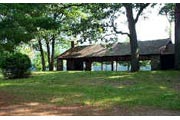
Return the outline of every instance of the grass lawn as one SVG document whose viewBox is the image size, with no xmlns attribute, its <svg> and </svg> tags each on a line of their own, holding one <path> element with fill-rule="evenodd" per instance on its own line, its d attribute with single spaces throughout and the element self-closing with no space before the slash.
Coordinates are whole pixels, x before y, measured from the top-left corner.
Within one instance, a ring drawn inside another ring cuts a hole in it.
<svg viewBox="0 0 180 120">
<path fill-rule="evenodd" d="M 6 107 L 14 106 L 19 105 L 26 105 L 32 103 L 37 106 L 41 104 L 46 105 L 52 105 L 58 107 L 75 107 L 79 106 L 83 111 L 83 107 L 87 107 L 88 114 L 82 112 L 83 113 L 69 114 L 64 115 L 96 115 L 92 112 L 98 113 L 100 111 L 104 113 L 104 115 L 121 115 L 121 111 L 123 114 L 122 115 L 142 115 L 135 113 L 139 110 L 140 112 L 145 111 L 151 109 L 152 111 L 156 109 L 176 111 L 180 116 L 180 71 L 159 71 L 139 72 L 135 73 L 121 72 L 77 72 L 71 71 L 69 72 L 34 72 L 30 78 L 23 79 L 9 80 L 3 80 L 1 75 L 0 78 L 0 105 Z M 0 115 L 8 115 L 4 113 L 5 108 L 0 108 Z M 131 114 L 131 112 L 134 113 L 136 114 Z M 58 109 L 61 111 L 63 109 Z"/>
</svg>

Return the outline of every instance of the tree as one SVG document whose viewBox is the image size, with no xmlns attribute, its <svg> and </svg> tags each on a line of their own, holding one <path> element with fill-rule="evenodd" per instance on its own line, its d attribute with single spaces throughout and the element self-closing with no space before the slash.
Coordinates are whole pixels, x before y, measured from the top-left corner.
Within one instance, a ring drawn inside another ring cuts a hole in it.
<svg viewBox="0 0 180 120">
<path fill-rule="evenodd" d="M 180 70 L 180 50 L 179 52 L 180 48 L 180 3 L 176 3 L 175 8 L 175 69 Z"/>
<path fill-rule="evenodd" d="M 169 23 L 169 32 L 168 30 L 169 34 L 169 38 L 171 38 L 172 34 L 171 36 L 172 32 L 172 29 L 171 31 L 172 25 L 173 20 L 174 22 L 175 16 L 174 14 L 175 4 L 171 3 L 166 3 L 161 9 L 159 12 L 159 14 L 164 15 L 165 15 Z"/>
<path fill-rule="evenodd" d="M 45 59 L 44 54 L 43 48 L 42 45 L 41 39 L 38 39 L 39 49 L 41 57 L 42 71 L 46 71 Z"/>
<path fill-rule="evenodd" d="M 16 22 L 12 21 L 8 14 L 5 16 L 8 16 L 13 24 L 17 25 L 17 28 L 22 27 L 24 31 L 19 33 L 25 33 L 32 38 L 38 38 L 38 47 L 40 51 L 42 59 L 42 66 L 45 66 L 43 61 L 44 57 L 44 44 L 45 42 L 48 56 L 49 70 L 53 70 L 54 63 L 54 59 L 55 45 L 58 38 L 62 38 L 64 37 L 69 38 L 73 36 L 80 36 L 81 41 L 85 41 L 95 39 L 99 39 L 103 40 L 105 37 L 110 35 L 105 34 L 106 30 L 104 26 L 103 28 L 105 22 L 108 17 L 113 15 L 123 7 L 126 9 L 126 16 L 128 21 L 129 33 L 124 32 L 116 30 L 116 26 L 113 21 L 111 26 L 116 34 L 123 34 L 127 35 L 130 39 L 132 57 L 131 64 L 132 68 L 131 71 L 139 71 L 139 63 L 138 59 L 139 55 L 137 40 L 136 30 L 135 26 L 137 22 L 139 17 L 143 11 L 149 4 L 145 4 L 35 4 L 35 7 L 31 4 L 22 4 L 6 5 L 6 9 L 9 11 L 7 12 L 11 14 Z M 133 11 L 137 12 L 135 19 Z M 2 39 L 6 40 L 6 37 Z M 14 10 L 15 12 L 17 14 L 14 14 Z M 17 22 L 19 24 L 14 24 Z M 44 69 L 46 67 L 43 67 L 43 71 Z M 7 28 L 7 26 L 4 27 Z M 64 36 L 59 36 L 62 35 Z"/>
<path fill-rule="evenodd" d="M 109 34 L 107 35 L 106 36 L 104 27 L 103 22 L 104 24 L 103 20 L 107 18 L 108 18 L 111 13 L 111 11 L 107 9 L 110 5 L 111 4 L 104 3 L 98 4 L 98 3 L 96 4 L 83 4 L 81 7 L 82 15 L 83 13 L 82 17 L 77 18 L 79 19 L 79 20 L 75 22 L 72 22 L 72 24 L 70 24 L 70 28 L 69 30 L 71 31 L 71 35 L 76 36 L 74 37 L 79 36 L 78 42 L 82 43 L 85 42 L 89 42 L 90 44 L 98 41 L 98 39 L 102 41 L 105 40 L 105 37 L 111 35 Z"/>
<path fill-rule="evenodd" d="M 55 50 L 55 46 L 59 41 L 63 40 L 63 36 L 65 36 L 67 37 L 68 32 L 69 34 L 69 23 L 70 25 L 72 21 L 73 23 L 80 15 L 79 13 L 80 11 L 78 7 L 79 6 L 81 6 L 81 4 L 49 4 L 47 7 L 46 11 L 44 13 L 46 17 L 50 17 L 51 21 L 52 19 L 53 26 L 51 25 L 47 26 L 47 23 L 46 26 L 47 27 L 49 28 L 43 29 L 43 33 L 42 37 L 45 41 L 47 51 L 48 65 L 50 71 L 53 71 L 54 66 Z M 63 34 L 65 35 L 61 36 L 63 32 Z"/>
<path fill-rule="evenodd" d="M 45 39 L 46 43 L 48 43 L 46 47 L 47 47 L 48 55 L 49 70 L 51 70 L 54 68 L 49 66 L 51 66 L 50 55 L 50 49 L 49 45 L 50 46 L 48 41 L 50 41 L 44 38 L 49 38 L 49 36 L 46 37 L 46 33 L 48 30 L 48 32 L 58 28 L 58 24 L 55 20 L 54 22 L 54 18 L 51 17 L 51 14 L 49 14 L 50 8 L 49 6 L 52 4 L 43 4 L 38 14 L 35 15 L 37 16 L 32 16 L 34 20 L 35 19 L 36 20 L 34 24 L 34 27 L 36 27 L 38 31 L 37 31 L 35 35 L 38 42 L 38 44 L 36 42 L 35 45 L 36 46 L 38 45 L 38 49 L 40 52 L 41 57 L 42 69 L 44 72 L 46 69 L 46 65 L 44 49 L 43 50 L 44 44 L 43 45 Z M 54 44 L 56 43 L 52 44 L 52 47 L 53 45 L 51 52 L 52 50 L 52 55 L 54 51 Z M 53 55 L 53 59 L 54 61 L 54 57 Z"/>
<path fill-rule="evenodd" d="M 3 51 L 13 51 L 16 46 L 23 42 L 27 42 L 26 43 L 32 38 L 31 30 L 32 30 L 28 23 L 30 22 L 29 16 L 28 18 L 25 13 L 21 10 L 22 6 L 21 5 L 13 4 L 0 4 L 0 31 L 3 31 L 1 32 L 0 33 L 0 50 Z M 24 4 L 25 6 L 27 5 L 25 4 Z M 23 7 L 26 8 L 28 7 Z"/>
<path fill-rule="evenodd" d="M 139 49 L 137 39 L 136 26 L 136 22 L 137 24 L 138 20 L 144 9 L 150 5 L 149 3 L 143 4 L 142 3 L 138 4 L 133 4 L 127 3 L 129 4 L 123 4 L 121 5 L 125 8 L 127 20 L 128 21 L 128 25 L 129 33 L 127 32 L 118 31 L 116 27 L 116 24 L 114 23 L 114 19 L 112 19 L 112 23 L 111 27 L 113 27 L 113 30 L 116 32 L 114 33 L 126 35 L 128 36 L 130 40 L 131 52 L 131 72 L 134 72 L 139 70 Z M 133 10 L 136 10 L 137 12 L 136 16 L 134 16 Z"/>
<path fill-rule="evenodd" d="M 41 54 L 42 68 L 43 72 L 46 68 L 45 63 L 45 58 L 43 48 L 43 43 L 41 34 L 39 30 L 39 28 L 42 29 L 52 29 L 52 27 L 56 26 L 56 23 L 49 17 L 45 16 L 46 10 L 48 6 L 48 4 L 0 4 L 1 10 L 1 15 L 0 25 L 1 23 L 0 30 L 4 32 L 1 32 L 0 35 L 0 39 L 1 39 L 0 43 L 1 49 L 11 51 L 9 50 L 14 50 L 15 47 L 21 43 L 22 45 L 22 42 L 27 42 L 25 43 L 32 42 L 29 40 L 36 38 L 37 40 L 37 44 L 35 48 L 38 48 Z"/>
<path fill-rule="evenodd" d="M 30 74 L 30 70 L 29 70 L 31 66 L 31 62 L 29 57 L 26 55 L 19 53 L 13 53 L 3 56 L 1 56 L 0 65 L 1 70 L 2 68 L 2 72 L 5 78 L 11 79 L 18 78 L 28 77 Z"/>
<path fill-rule="evenodd" d="M 79 31 L 84 31 L 83 32 L 82 35 L 83 35 L 81 40 L 83 41 L 90 40 L 89 38 L 93 36 L 95 32 L 98 33 L 98 28 L 100 28 L 104 27 L 101 31 L 99 37 L 102 40 L 107 36 L 113 35 L 113 33 L 109 35 L 104 32 L 109 30 L 106 28 L 110 27 L 114 29 L 112 30 L 117 34 L 127 35 L 130 39 L 131 51 L 131 71 L 134 72 L 139 70 L 139 50 L 137 41 L 136 24 L 138 21 L 138 20 L 144 9 L 150 5 L 149 3 L 142 4 L 138 3 L 140 4 L 97 4 L 89 5 L 85 8 L 88 9 L 89 9 L 92 14 L 89 14 L 92 16 L 87 19 L 83 20 L 81 20 L 79 29 L 77 29 L 78 31 L 76 32 L 80 33 Z M 128 22 L 129 34 L 128 32 L 118 31 L 116 27 L 117 27 L 117 23 L 114 22 L 115 20 L 119 15 L 117 15 L 117 12 L 120 12 L 120 14 L 123 14 L 122 9 L 120 8 L 124 7 L 125 9 L 126 15 Z M 107 23 L 107 18 L 110 18 L 110 24 L 108 21 Z M 81 25 L 85 25 L 86 26 L 81 29 L 80 28 L 83 26 Z M 136 11 L 136 16 L 134 16 L 134 11 Z M 105 34 L 103 37 L 102 34 Z M 93 35 L 90 34 L 92 33 Z"/>
<path fill-rule="evenodd" d="M 5 50 L 12 51 L 20 44 L 24 42 L 29 43 L 27 42 L 34 44 L 32 45 L 36 50 L 40 51 L 42 64 L 42 70 L 46 70 L 46 63 L 45 59 L 46 55 L 44 53 L 47 51 L 48 62 L 49 70 L 53 70 L 54 66 L 55 47 L 56 43 L 60 43 L 59 40 L 65 40 L 60 38 L 64 38 L 61 35 L 62 31 L 64 34 L 68 29 L 68 22 L 72 22 L 75 17 L 73 16 L 77 16 L 80 15 L 75 13 L 79 13 L 78 8 L 74 6 L 80 6 L 80 4 L 0 4 L 0 30 L 3 32 L 0 32 L 0 50 L 3 51 Z M 35 42 L 29 41 L 35 38 Z M 46 46 L 44 45 L 46 42 Z M 72 19 L 71 21 L 69 20 Z"/>
<path fill-rule="evenodd" d="M 48 66 L 50 71 L 52 71 L 54 67 L 55 50 L 56 46 L 57 43 L 61 43 L 58 41 L 62 41 L 65 39 L 63 39 L 64 37 L 69 38 L 67 37 L 71 31 L 70 30 L 70 25 L 79 19 L 79 17 L 81 17 L 82 12 L 78 6 L 80 6 L 83 4 L 49 4 L 45 6 L 47 8 L 42 11 L 42 16 L 41 14 L 40 18 L 46 18 L 46 21 L 42 21 L 44 25 L 40 24 L 37 23 L 40 30 L 39 31 L 41 37 L 42 43 L 45 43 L 44 47 L 46 47 L 48 62 Z M 42 54 L 42 49 L 41 52 Z M 39 45 L 40 47 L 40 44 Z"/>
<path fill-rule="evenodd" d="M 180 51 L 179 53 L 180 45 L 180 13 L 179 15 L 180 11 L 180 4 L 178 3 L 174 4 L 168 3 L 169 4 L 165 4 L 164 8 L 163 6 L 160 12 L 160 14 L 165 15 L 166 15 L 167 18 L 170 23 L 175 20 L 175 69 L 179 70 L 180 68 Z"/>
</svg>

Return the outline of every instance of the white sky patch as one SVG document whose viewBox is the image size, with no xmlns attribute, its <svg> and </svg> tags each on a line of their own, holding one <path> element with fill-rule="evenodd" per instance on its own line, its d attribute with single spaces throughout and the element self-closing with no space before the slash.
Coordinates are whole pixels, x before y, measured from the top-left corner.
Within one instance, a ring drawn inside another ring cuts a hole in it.
<svg viewBox="0 0 180 120">
<path fill-rule="evenodd" d="M 137 34 L 139 40 L 148 40 L 159 39 L 168 38 L 169 36 L 167 29 L 169 28 L 169 24 L 167 18 L 165 16 L 159 15 L 158 14 L 159 10 L 156 6 L 155 8 L 149 8 L 152 9 L 151 13 L 148 13 L 147 17 L 149 18 L 143 20 L 143 15 L 141 18 L 138 22 L 136 26 Z M 146 13 L 145 14 L 146 16 Z"/>
<path fill-rule="evenodd" d="M 163 16 L 154 16 L 152 15 L 148 17 L 150 18 L 144 21 L 140 21 L 138 22 L 136 27 L 137 31 L 137 35 L 139 40 L 146 40 L 157 39 L 168 38 L 169 36 L 167 31 L 166 33 L 166 31 L 168 24 L 168 23 L 165 17 Z"/>
<path fill-rule="evenodd" d="M 169 32 L 168 34 L 169 24 L 167 18 L 165 16 L 161 15 L 158 14 L 160 6 L 158 5 L 153 8 L 148 7 L 143 13 L 145 13 L 141 16 L 140 16 L 138 21 L 136 25 L 136 29 L 137 35 L 138 40 L 144 41 L 145 40 L 153 40 L 169 38 Z M 128 30 L 128 24 L 126 24 L 127 18 L 126 20 L 125 15 L 121 15 L 116 21 L 118 23 L 118 27 L 120 31 L 127 32 Z M 118 35 L 119 40 L 120 42 L 127 41 L 127 37 L 126 35 L 122 36 L 123 35 Z M 174 43 L 174 22 L 172 25 L 172 38 L 171 38 Z M 124 22 L 125 23 L 121 23 L 123 20 Z M 119 24 L 120 22 L 121 24 Z"/>
</svg>

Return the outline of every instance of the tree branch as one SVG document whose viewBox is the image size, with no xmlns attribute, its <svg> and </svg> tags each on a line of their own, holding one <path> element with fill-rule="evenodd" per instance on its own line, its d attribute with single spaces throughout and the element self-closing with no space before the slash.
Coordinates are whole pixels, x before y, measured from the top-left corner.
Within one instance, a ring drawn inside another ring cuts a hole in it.
<svg viewBox="0 0 180 120">
<path fill-rule="evenodd" d="M 141 5 L 139 10 L 136 16 L 134 21 L 135 21 L 136 24 L 137 22 L 139 18 L 139 17 L 145 8 L 151 4 L 149 3 L 145 3 L 147 4 L 143 4 Z"/>
<path fill-rule="evenodd" d="M 119 34 L 126 35 L 129 37 L 130 37 L 130 34 L 126 32 L 118 31 L 114 23 L 114 19 L 112 19 L 112 25 L 111 26 L 115 32 L 115 33 Z"/>
<path fill-rule="evenodd" d="M 117 34 L 113 33 L 111 34 L 107 34 L 100 38 L 102 40 L 106 37 L 108 36 L 115 35 Z"/>
</svg>

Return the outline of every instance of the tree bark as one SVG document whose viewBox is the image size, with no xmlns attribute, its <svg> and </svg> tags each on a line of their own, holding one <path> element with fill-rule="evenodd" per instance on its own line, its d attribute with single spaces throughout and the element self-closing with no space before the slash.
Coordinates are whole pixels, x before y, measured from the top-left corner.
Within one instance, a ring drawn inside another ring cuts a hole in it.
<svg viewBox="0 0 180 120">
<path fill-rule="evenodd" d="M 175 12 L 175 69 L 180 70 L 180 3 L 176 3 Z"/>
<path fill-rule="evenodd" d="M 45 63 L 44 52 L 42 46 L 41 40 L 39 38 L 38 42 L 41 56 L 41 61 L 42 67 L 42 71 L 45 71 L 46 69 Z"/>
<path fill-rule="evenodd" d="M 129 5 L 125 5 L 126 10 L 126 14 L 128 22 L 128 26 L 130 35 L 130 39 L 131 53 L 131 72 L 134 72 L 139 71 L 139 49 L 137 39 L 136 29 L 135 27 L 136 23 L 133 17 L 133 13 L 132 9 L 133 9 L 131 4 L 127 4 Z"/>
<path fill-rule="evenodd" d="M 50 51 L 50 47 L 49 42 L 46 38 L 46 42 L 47 52 L 48 64 L 49 71 L 50 69 L 51 60 Z"/>
<path fill-rule="evenodd" d="M 52 46 L 51 49 L 52 47 L 51 53 L 52 51 L 51 55 L 51 58 L 49 71 L 53 71 L 54 69 L 54 59 L 55 45 L 55 35 L 53 35 L 52 40 Z"/>
<path fill-rule="evenodd" d="M 49 69 L 49 71 L 53 71 L 54 69 L 54 60 L 55 46 L 55 41 L 56 37 L 54 36 L 56 36 L 55 32 L 52 36 L 52 40 L 51 53 L 51 59 Z M 56 14 L 55 12 L 53 15 L 53 19 L 55 22 L 58 16 L 57 12 Z"/>
</svg>

